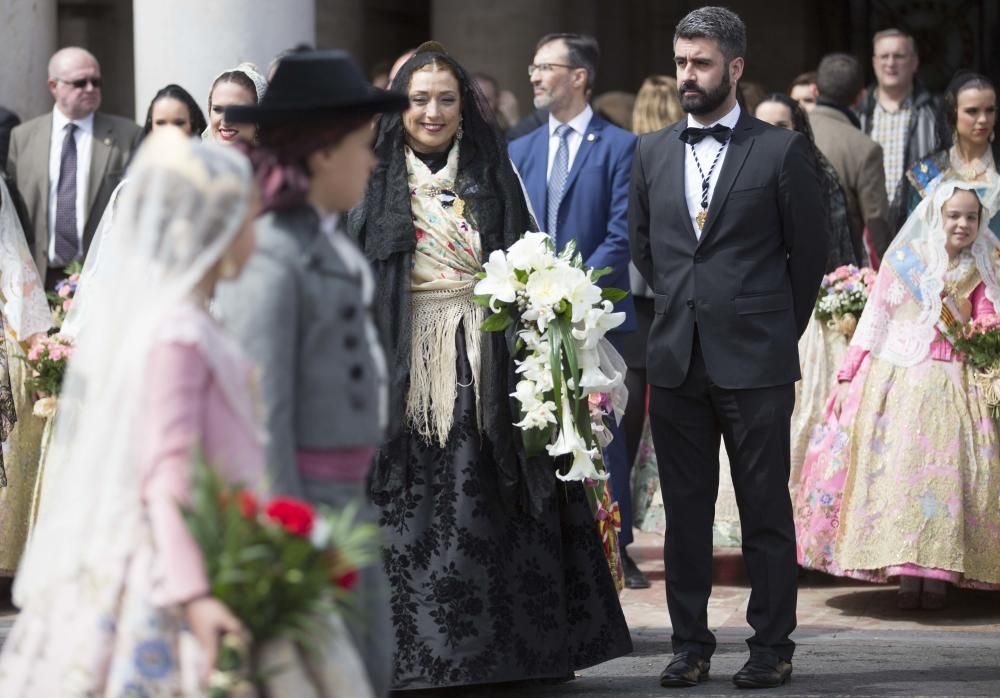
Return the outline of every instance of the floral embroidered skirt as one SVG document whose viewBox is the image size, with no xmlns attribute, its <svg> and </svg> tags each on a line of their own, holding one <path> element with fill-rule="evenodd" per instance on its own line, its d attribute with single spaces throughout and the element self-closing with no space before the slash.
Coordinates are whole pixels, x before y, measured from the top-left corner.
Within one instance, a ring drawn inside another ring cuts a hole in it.
<svg viewBox="0 0 1000 698">
<path fill-rule="evenodd" d="M 56 588 L 48 598 L 38 598 L 21 611 L 0 655 L 0 694 L 6 698 L 32 698 L 36 696 L 147 696 L 151 698 L 202 695 L 196 688 L 200 655 L 192 637 L 182 630 L 179 614 L 151 603 L 153 556 L 151 545 L 139 550 L 126 562 L 109 562 L 103 570 L 87 572 Z"/>
<path fill-rule="evenodd" d="M 806 467 L 815 472 L 807 491 L 799 494 L 797 509 L 800 559 L 811 563 L 806 566 L 871 581 L 882 581 L 901 574 L 940 579 L 965 587 L 1000 588 L 1000 453 L 997 429 L 973 379 L 973 371 L 961 363 L 931 360 L 906 369 L 869 356 L 852 385 L 841 423 L 850 425 L 849 430 L 831 429 L 814 439 L 818 453 Z M 821 456 L 824 441 L 828 454 Z M 836 496 L 842 488 L 842 502 Z"/>
<path fill-rule="evenodd" d="M 813 316 L 798 344 L 799 357 L 802 377 L 796 384 L 796 401 L 791 420 L 791 472 L 789 484 L 794 502 L 801 477 L 801 473 L 814 428 L 823 424 L 826 403 L 837 383 L 836 377 L 849 343 L 841 332 L 830 328 Z"/>
<path fill-rule="evenodd" d="M 558 485 L 557 494 L 541 517 L 509 514 L 500 504 L 494 464 L 483 450 L 476 426 L 475 400 L 468 363 L 460 341 L 458 361 L 459 388 L 454 425 L 445 449 L 412 436 L 409 448 L 411 486 L 399 491 L 373 494 L 384 538 L 384 565 L 391 585 L 391 608 L 395 639 L 394 689 L 400 690 L 566 677 L 570 672 L 632 652 L 631 641 L 594 521 L 580 484 Z"/>
</svg>

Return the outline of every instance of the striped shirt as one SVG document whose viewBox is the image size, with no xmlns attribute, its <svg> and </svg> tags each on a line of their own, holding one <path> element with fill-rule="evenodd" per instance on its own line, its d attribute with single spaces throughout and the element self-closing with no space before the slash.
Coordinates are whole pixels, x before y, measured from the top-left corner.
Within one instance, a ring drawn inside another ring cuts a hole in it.
<svg viewBox="0 0 1000 698">
<path fill-rule="evenodd" d="M 882 146 L 883 151 L 886 188 L 889 203 L 893 202 L 906 166 L 906 149 L 913 106 L 912 95 L 903 102 L 899 111 L 892 112 L 885 110 L 877 100 L 874 107 L 871 134 L 871 138 Z"/>
</svg>

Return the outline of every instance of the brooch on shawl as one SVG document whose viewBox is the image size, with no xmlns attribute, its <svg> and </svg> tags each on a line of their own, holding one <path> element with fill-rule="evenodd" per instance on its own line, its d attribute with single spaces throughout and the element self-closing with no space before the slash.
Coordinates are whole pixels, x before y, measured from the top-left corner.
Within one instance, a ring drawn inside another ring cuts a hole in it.
<svg viewBox="0 0 1000 698">
<path fill-rule="evenodd" d="M 452 190 L 444 188 L 432 187 L 424 187 L 422 192 L 431 197 L 437 198 L 443 208 L 452 208 L 458 216 L 464 218 L 465 202 Z"/>
</svg>

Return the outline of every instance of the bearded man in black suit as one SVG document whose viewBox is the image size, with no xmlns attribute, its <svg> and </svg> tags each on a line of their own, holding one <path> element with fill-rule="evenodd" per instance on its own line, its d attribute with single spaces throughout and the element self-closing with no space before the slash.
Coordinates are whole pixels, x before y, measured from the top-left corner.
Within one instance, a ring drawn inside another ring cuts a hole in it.
<svg viewBox="0 0 1000 698">
<path fill-rule="evenodd" d="M 707 626 L 707 606 L 712 584 L 712 526 L 718 485 L 720 437 L 726 441 L 741 519 L 744 558 L 752 586 L 747 617 L 756 634 L 748 640 L 750 660 L 732 679 L 740 688 L 779 686 L 790 677 L 797 588 L 795 533 L 788 486 L 790 422 L 799 370 L 797 342 L 811 314 L 827 256 L 828 224 L 818 168 L 807 139 L 794 131 L 772 127 L 741 110 L 735 97 L 744 66 L 745 28 L 739 16 L 724 8 L 706 7 L 690 12 L 675 29 L 674 48 L 678 90 L 688 119 L 639 139 L 632 167 L 629 220 L 632 260 L 654 292 L 655 315 L 648 341 L 649 411 L 667 517 L 665 560 L 674 657 L 660 677 L 663 686 L 691 686 L 707 679 L 716 639 Z"/>
</svg>

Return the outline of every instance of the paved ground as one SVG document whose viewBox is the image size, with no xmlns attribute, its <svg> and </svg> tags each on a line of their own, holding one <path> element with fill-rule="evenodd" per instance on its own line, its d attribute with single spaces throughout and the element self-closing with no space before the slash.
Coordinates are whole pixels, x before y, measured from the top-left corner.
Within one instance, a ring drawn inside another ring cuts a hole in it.
<svg viewBox="0 0 1000 698">
<path fill-rule="evenodd" d="M 1000 593 L 961 591 L 949 595 L 949 607 L 939 612 L 903 612 L 896 610 L 894 588 L 848 583 L 838 579 L 803 579 L 799 600 L 799 628 L 793 637 L 798 644 L 791 684 L 763 694 L 778 696 L 1000 696 Z M 719 639 L 710 681 L 694 689 L 661 689 L 656 678 L 669 658 L 669 621 L 665 608 L 661 554 L 662 538 L 654 534 L 641 534 L 629 551 L 654 582 L 650 590 L 624 592 L 621 599 L 633 634 L 634 654 L 578 673 L 576 680 L 558 685 L 517 685 L 407 694 L 413 698 L 524 698 L 557 697 L 606 698 L 662 696 L 670 693 L 695 696 L 748 695 L 733 688 L 729 678 L 746 660 L 745 638 L 749 633 L 744 619 L 749 592 L 738 553 L 720 551 L 717 555 L 716 582 L 708 618 Z M 0 609 L 0 643 L 13 620 L 13 612 Z"/>
</svg>

